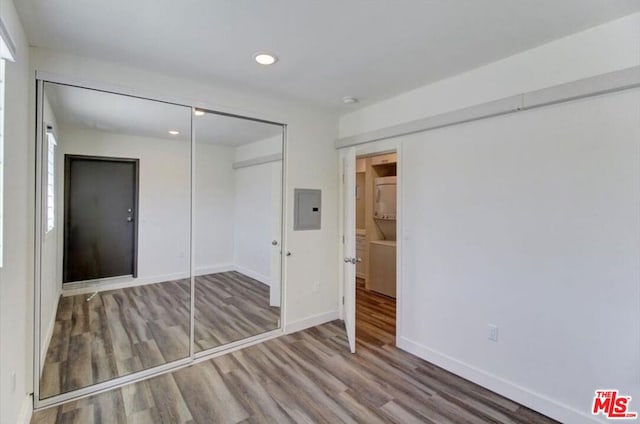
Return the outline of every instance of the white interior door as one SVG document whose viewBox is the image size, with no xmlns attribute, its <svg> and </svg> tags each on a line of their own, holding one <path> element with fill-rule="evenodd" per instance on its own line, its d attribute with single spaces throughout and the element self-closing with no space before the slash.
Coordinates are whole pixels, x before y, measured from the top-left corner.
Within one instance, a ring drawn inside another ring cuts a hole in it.
<svg viewBox="0 0 640 424">
<path fill-rule="evenodd" d="M 342 161 L 343 181 L 343 206 L 344 210 L 343 221 L 344 228 L 343 229 L 344 243 L 343 250 L 344 254 L 343 273 L 344 301 L 344 319 L 346 330 L 351 352 L 355 354 L 356 342 L 355 344 L 356 302 L 356 240 L 355 236 L 356 202 L 355 189 L 356 191 L 355 171 L 356 159 L 355 148 L 348 148 L 343 151 Z"/>
<path fill-rule="evenodd" d="M 272 224 L 271 269 L 270 306 L 281 307 L 281 286 L 282 244 L 282 161 L 271 163 L 272 195 Z"/>
</svg>

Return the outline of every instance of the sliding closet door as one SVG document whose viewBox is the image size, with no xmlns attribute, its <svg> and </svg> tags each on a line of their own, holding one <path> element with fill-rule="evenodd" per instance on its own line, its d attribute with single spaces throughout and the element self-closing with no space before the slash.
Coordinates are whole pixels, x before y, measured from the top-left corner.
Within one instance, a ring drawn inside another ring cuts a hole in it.
<svg viewBox="0 0 640 424">
<path fill-rule="evenodd" d="M 201 356 L 281 328 L 283 163 L 284 125 L 206 111 L 174 104 L 63 84 L 38 81 L 36 266 L 35 407 L 42 407 L 123 384 L 188 363 Z"/>
<path fill-rule="evenodd" d="M 194 127 L 196 136 L 195 153 L 194 255 L 195 263 L 195 312 L 194 339 L 196 352 L 215 348 L 280 328 L 281 318 L 281 243 L 283 126 L 241 118 L 194 110 Z"/>
<path fill-rule="evenodd" d="M 36 339 L 40 375 L 38 388 L 40 400 L 110 382 L 117 379 L 190 357 L 191 288 L 191 108 L 61 84 L 43 83 L 39 103 L 39 174 L 40 230 L 38 335 Z"/>
</svg>

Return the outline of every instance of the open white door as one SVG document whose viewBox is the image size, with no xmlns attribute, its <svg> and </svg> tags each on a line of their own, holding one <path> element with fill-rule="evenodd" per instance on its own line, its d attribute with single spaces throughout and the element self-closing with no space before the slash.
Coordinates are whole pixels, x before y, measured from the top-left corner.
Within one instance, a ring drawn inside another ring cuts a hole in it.
<svg viewBox="0 0 640 424">
<path fill-rule="evenodd" d="M 281 276 L 282 272 L 281 268 L 282 258 L 282 200 L 282 161 L 271 163 L 272 195 L 271 201 L 272 205 L 272 238 L 271 261 L 270 268 L 271 272 L 270 301 L 270 306 L 281 307 Z"/>
<path fill-rule="evenodd" d="M 344 319 L 346 330 L 351 352 L 355 353 L 356 345 L 355 341 L 356 335 L 356 280 L 356 253 L 355 224 L 356 214 L 355 193 L 356 187 L 355 174 L 356 156 L 354 147 L 343 150 L 342 156 L 343 190 L 342 189 L 344 214 L 343 215 L 343 230 L 344 244 L 343 248 L 344 256 L 343 270 L 344 304 Z"/>
</svg>

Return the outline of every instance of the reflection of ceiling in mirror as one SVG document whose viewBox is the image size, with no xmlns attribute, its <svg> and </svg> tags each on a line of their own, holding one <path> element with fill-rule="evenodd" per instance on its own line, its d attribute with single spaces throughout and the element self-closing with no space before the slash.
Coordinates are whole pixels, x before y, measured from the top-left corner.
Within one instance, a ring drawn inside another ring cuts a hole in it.
<svg viewBox="0 0 640 424">
<path fill-rule="evenodd" d="M 63 125 L 114 133 L 166 139 L 190 140 L 189 108 L 160 102 L 69 86 L 45 83 L 45 92 L 57 121 Z M 176 136 L 169 135 L 168 130 L 177 130 L 180 134 Z"/>
<path fill-rule="evenodd" d="M 238 118 L 215 114 L 209 113 L 202 116 L 194 116 L 194 126 L 197 143 L 215 144 L 234 147 L 277 136 L 282 134 L 282 127 L 278 125 L 266 124 L 261 122 Z"/>
<path fill-rule="evenodd" d="M 190 140 L 190 108 L 161 102 L 104 92 L 50 83 L 45 83 L 45 92 L 58 123 L 63 125 L 114 133 L 174 140 Z M 281 134 L 282 128 L 278 125 L 274 125 L 243 119 L 208 113 L 202 116 L 194 116 L 194 125 L 197 142 L 235 147 L 268 138 Z M 168 134 L 172 130 L 179 131 L 178 135 Z"/>
</svg>

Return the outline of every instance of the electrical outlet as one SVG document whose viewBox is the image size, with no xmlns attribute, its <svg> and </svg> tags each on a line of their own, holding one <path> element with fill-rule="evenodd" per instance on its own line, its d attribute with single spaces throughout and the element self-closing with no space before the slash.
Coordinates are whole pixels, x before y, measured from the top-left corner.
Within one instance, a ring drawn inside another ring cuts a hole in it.
<svg viewBox="0 0 640 424">
<path fill-rule="evenodd" d="M 488 339 L 492 341 L 497 342 L 498 340 L 498 326 L 493 324 L 489 324 L 488 327 Z"/>
<path fill-rule="evenodd" d="M 14 393 L 15 393 L 16 389 L 17 379 L 16 372 L 12 372 L 10 376 L 11 380 L 10 384 L 11 386 L 11 392 Z"/>
</svg>

